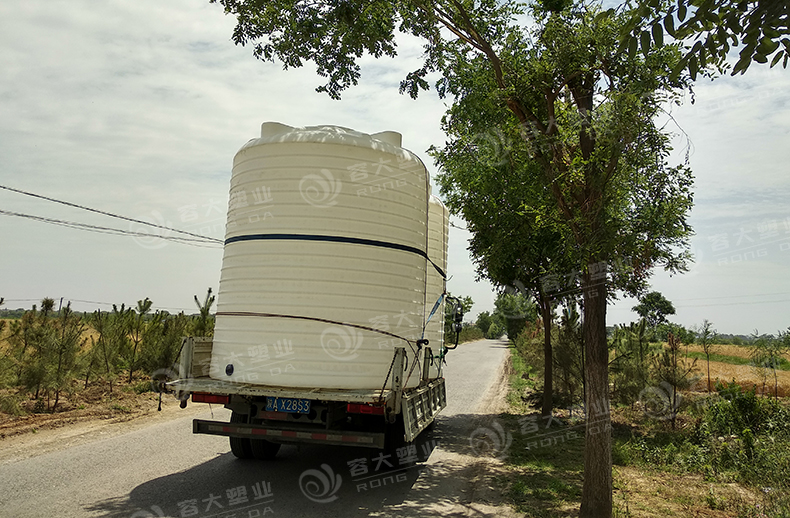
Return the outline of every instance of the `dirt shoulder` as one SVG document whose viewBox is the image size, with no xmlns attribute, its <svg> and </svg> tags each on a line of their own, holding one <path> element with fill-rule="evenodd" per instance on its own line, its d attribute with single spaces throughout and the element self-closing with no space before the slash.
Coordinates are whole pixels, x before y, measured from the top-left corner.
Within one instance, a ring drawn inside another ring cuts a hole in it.
<svg viewBox="0 0 790 518">
<path fill-rule="evenodd" d="M 207 410 L 207 405 L 190 405 L 185 409 L 181 409 L 177 400 L 171 395 L 162 395 L 162 410 L 158 411 L 158 395 L 153 393 L 136 394 L 132 393 L 120 393 L 88 407 L 69 410 L 52 414 L 43 413 L 20 416 L 10 416 L 0 413 L 0 465 L 63 449 L 95 440 L 125 433 L 160 422 L 193 415 Z"/>
</svg>

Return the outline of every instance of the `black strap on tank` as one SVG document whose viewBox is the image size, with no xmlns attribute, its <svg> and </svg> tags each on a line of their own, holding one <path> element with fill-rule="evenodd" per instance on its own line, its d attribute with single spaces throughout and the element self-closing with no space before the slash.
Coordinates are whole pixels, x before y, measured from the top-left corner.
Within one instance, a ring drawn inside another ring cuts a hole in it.
<svg viewBox="0 0 790 518">
<path fill-rule="evenodd" d="M 362 238 L 341 236 L 332 236 L 308 234 L 273 234 L 255 234 L 235 236 L 225 240 L 225 245 L 237 242 L 261 240 L 285 240 L 308 241 L 343 243 L 355 244 L 393 249 L 413 253 L 425 258 L 445 280 L 446 276 L 444 271 L 429 258 L 426 252 L 418 248 L 411 246 L 402 244 Z"/>
</svg>

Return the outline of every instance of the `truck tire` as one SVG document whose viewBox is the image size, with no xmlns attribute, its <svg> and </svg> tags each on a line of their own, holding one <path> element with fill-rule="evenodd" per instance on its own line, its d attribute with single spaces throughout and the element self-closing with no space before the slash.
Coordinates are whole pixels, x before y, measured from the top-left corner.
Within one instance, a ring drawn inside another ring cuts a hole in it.
<svg viewBox="0 0 790 518">
<path fill-rule="evenodd" d="M 251 440 L 247 438 L 229 437 L 230 448 L 234 456 L 240 459 L 248 459 L 253 458 L 253 453 Z M 230 423 L 247 423 L 248 419 L 247 414 L 240 414 L 236 412 L 232 412 L 230 420 Z"/>
<path fill-rule="evenodd" d="M 271 460 L 275 458 L 281 446 L 281 444 L 262 439 L 250 439 L 251 449 L 252 455 L 259 460 Z"/>
</svg>

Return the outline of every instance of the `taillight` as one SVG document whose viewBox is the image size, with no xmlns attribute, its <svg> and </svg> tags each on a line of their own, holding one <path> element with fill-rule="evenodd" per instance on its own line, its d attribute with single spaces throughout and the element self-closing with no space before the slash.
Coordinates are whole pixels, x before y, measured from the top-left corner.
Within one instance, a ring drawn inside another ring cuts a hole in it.
<svg viewBox="0 0 790 518">
<path fill-rule="evenodd" d="M 384 415 L 385 411 L 385 406 L 376 406 L 368 404 L 361 404 L 347 403 L 347 413 L 355 414 L 374 415 Z"/>
<path fill-rule="evenodd" d="M 199 402 L 217 404 L 228 404 L 230 401 L 230 395 L 218 395 L 206 393 L 198 392 L 194 392 L 192 395 L 192 402 Z"/>
</svg>

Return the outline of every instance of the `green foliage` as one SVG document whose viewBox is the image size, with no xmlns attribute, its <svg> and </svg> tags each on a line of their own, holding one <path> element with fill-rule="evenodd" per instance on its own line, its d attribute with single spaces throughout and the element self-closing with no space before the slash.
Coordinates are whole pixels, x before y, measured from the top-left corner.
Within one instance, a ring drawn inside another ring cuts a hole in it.
<svg viewBox="0 0 790 518">
<path fill-rule="evenodd" d="M 553 359 L 554 392 L 557 396 L 555 404 L 570 407 L 579 403 L 583 403 L 583 395 L 584 377 L 583 366 L 584 342 L 580 317 L 575 304 L 568 304 L 563 310 L 557 333 L 557 338 L 554 342 Z"/>
<path fill-rule="evenodd" d="M 41 411 L 47 410 L 56 411 L 62 392 L 70 390 L 70 383 L 78 368 L 85 341 L 82 337 L 85 327 L 81 319 L 72 312 L 69 304 L 53 316 L 54 300 L 50 298 L 44 298 L 39 312 L 34 305 L 32 310 L 25 313 L 21 319 L 11 324 L 4 354 L 0 361 L 0 380 L 3 386 L 18 386 L 32 394 L 33 398 L 40 401 Z"/>
<path fill-rule="evenodd" d="M 486 338 L 491 339 L 498 339 L 505 335 L 506 335 L 507 331 L 505 327 L 498 321 L 494 321 L 489 328 L 486 334 Z"/>
<path fill-rule="evenodd" d="M 210 289 L 199 316 L 190 317 L 183 314 L 172 315 L 164 311 L 151 312 L 152 302 L 147 298 L 139 301 L 136 308 L 114 306 L 111 312 L 99 311 L 83 316 L 72 311 L 69 303 L 58 311 L 54 311 L 55 301 L 50 298 L 43 299 L 40 310 L 34 307 L 9 324 L 7 332 L 0 333 L 0 389 L 8 388 L 18 391 L 17 395 L 2 394 L 0 404 L 4 413 L 17 413 L 22 411 L 19 403 L 26 393 L 36 400 L 35 412 L 57 411 L 62 394 L 74 391 L 74 381 L 79 378 L 86 389 L 94 381 L 101 381 L 111 393 L 119 377 L 125 374 L 130 384 L 138 372 L 152 373 L 161 369 L 172 368 L 178 358 L 183 337 L 197 329 L 204 335 L 212 336 L 214 319 L 208 312 L 213 301 Z M 147 380 L 140 385 L 151 385 Z"/>
<path fill-rule="evenodd" d="M 214 304 L 216 297 L 212 295 L 212 288 L 209 287 L 204 301 L 201 303 L 195 294 L 194 300 L 199 310 L 199 316 L 192 321 L 191 331 L 194 336 L 203 337 L 213 336 L 214 318 L 210 313 L 212 305 Z"/>
<path fill-rule="evenodd" d="M 641 318 L 646 320 L 647 324 L 653 329 L 660 324 L 667 322 L 666 316 L 675 314 L 675 309 L 671 302 L 664 297 L 661 293 L 653 291 L 643 295 L 639 300 L 641 303 L 631 309 L 641 316 Z"/>
<path fill-rule="evenodd" d="M 731 75 L 744 74 L 752 62 L 764 64 L 770 60 L 770 68 L 781 62 L 785 69 L 790 59 L 790 15 L 787 2 L 751 0 L 672 0 L 666 1 L 644 0 L 629 1 L 629 22 L 623 27 L 621 48 L 630 50 L 641 41 L 643 49 L 652 43 L 659 47 L 663 44 L 665 33 L 675 41 L 682 41 L 684 45 L 684 55 L 673 71 L 677 74 L 686 68 L 694 80 L 699 73 L 709 75 L 708 68 L 722 70 L 728 67 L 726 63 L 730 50 L 740 46 L 739 57 L 732 70 Z M 614 15 L 614 9 L 605 14 Z"/>
<path fill-rule="evenodd" d="M 484 311 L 479 314 L 474 325 L 481 330 L 483 334 L 487 336 L 489 330 L 493 322 L 491 315 L 488 311 Z"/>
<path fill-rule="evenodd" d="M 610 348 L 613 352 L 611 363 L 613 398 L 617 403 L 624 405 L 632 405 L 639 400 L 640 394 L 650 383 L 650 367 L 658 348 L 650 344 L 646 330 L 646 321 L 642 320 L 638 323 L 633 323 L 626 327 L 615 327 L 610 343 Z"/>
<path fill-rule="evenodd" d="M 716 336 L 716 332 L 712 328 L 712 323 L 706 319 L 703 322 L 698 331 L 698 342 L 702 347 L 705 355 L 707 371 L 707 386 L 709 393 L 711 389 L 710 366 L 711 355 L 713 354 L 714 347 L 714 343 Z"/>
<path fill-rule="evenodd" d="M 83 335 L 87 328 L 83 320 L 72 313 L 69 302 L 66 307 L 62 308 L 55 324 L 55 337 L 53 355 L 48 371 L 49 377 L 46 381 L 46 387 L 54 392 L 55 401 L 51 409 L 52 413 L 56 410 L 61 392 L 70 390 L 72 381 L 77 374 L 80 366 L 81 355 L 87 342 Z"/>
<path fill-rule="evenodd" d="M 788 331 L 780 332 L 778 337 L 767 335 L 760 336 L 755 330 L 754 339 L 753 337 L 751 358 L 763 381 L 764 386 L 768 377 L 773 377 L 775 398 L 778 398 L 778 381 L 777 370 L 781 370 L 783 363 L 788 363 L 784 356 L 790 349 L 790 328 Z"/>
<path fill-rule="evenodd" d="M 683 326 L 675 323 L 667 322 L 668 323 L 659 324 L 653 331 L 653 340 L 663 341 L 667 342 L 671 334 L 685 344 L 693 344 L 696 340 L 696 333 L 692 330 L 687 329 Z"/>
<path fill-rule="evenodd" d="M 553 381 L 552 385 L 553 393 L 552 403 L 554 407 L 566 408 L 581 403 L 584 390 L 583 361 L 583 350 L 584 346 L 580 318 L 575 306 L 571 304 L 564 308 L 558 325 L 552 329 L 552 338 L 553 348 L 552 361 Z M 544 330 L 539 320 L 536 318 L 528 323 L 512 343 L 519 360 L 529 367 L 529 372 L 537 382 L 543 377 L 545 387 L 545 365 Z M 540 406 L 543 400 L 544 387 L 538 387 L 525 399 L 533 404 Z"/>
<path fill-rule="evenodd" d="M 734 383 L 726 386 L 718 383 L 717 394 L 697 401 L 696 410 L 698 417 L 694 425 L 677 431 L 667 431 L 650 434 L 632 434 L 618 437 L 613 453 L 618 463 L 644 465 L 684 473 L 702 473 L 707 479 L 725 482 L 736 481 L 766 490 L 766 516 L 784 516 L 780 514 L 771 514 L 769 509 L 787 509 L 790 500 L 775 497 L 790 494 L 790 415 L 790 408 L 770 399 L 758 397 L 753 389 L 746 391 Z"/>
<path fill-rule="evenodd" d="M 667 347 L 658 355 L 653 357 L 654 377 L 657 383 L 668 388 L 669 403 L 668 407 L 669 417 L 674 429 L 680 408 L 680 391 L 687 389 L 693 385 L 696 380 L 694 373 L 696 369 L 696 359 L 689 362 L 683 358 L 680 350 L 682 345 L 681 340 L 670 333 Z"/>
<path fill-rule="evenodd" d="M 469 342 L 484 339 L 485 336 L 481 329 L 474 325 L 465 325 L 462 329 L 460 333 L 459 339 L 459 343 Z"/>
<path fill-rule="evenodd" d="M 527 324 L 515 339 L 511 341 L 515 350 L 519 356 L 538 378 L 544 377 L 544 358 L 542 330 L 540 329 L 539 322 L 534 321 Z"/>
<path fill-rule="evenodd" d="M 529 296 L 522 292 L 515 292 L 504 290 L 498 294 L 495 303 L 495 309 L 494 314 L 504 326 L 506 334 L 510 340 L 515 340 L 525 327 L 527 322 L 534 321 L 537 317 L 537 310 L 534 303 Z"/>
</svg>

